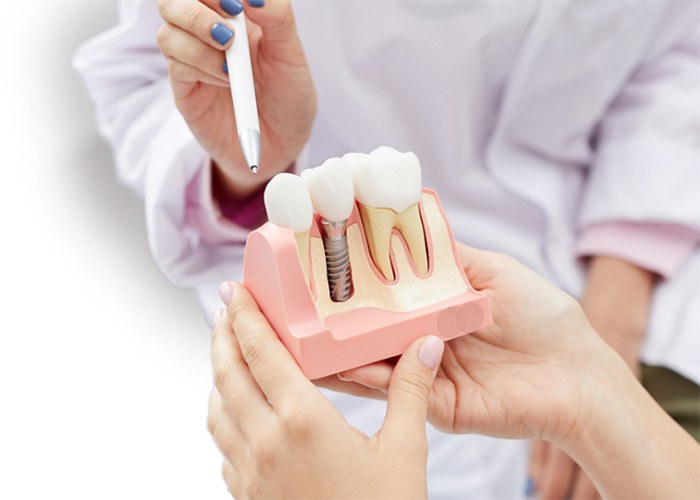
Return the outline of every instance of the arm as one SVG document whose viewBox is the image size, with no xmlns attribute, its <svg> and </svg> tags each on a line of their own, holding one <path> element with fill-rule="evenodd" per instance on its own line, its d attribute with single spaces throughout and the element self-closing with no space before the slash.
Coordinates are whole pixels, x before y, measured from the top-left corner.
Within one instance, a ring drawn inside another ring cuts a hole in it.
<svg viewBox="0 0 700 500">
<path fill-rule="evenodd" d="M 432 390 L 428 416 L 433 425 L 446 431 L 464 433 L 476 432 L 499 437 L 544 439 L 563 449 L 580 463 L 604 495 L 637 497 L 646 490 L 661 498 L 696 497 L 700 492 L 696 471 L 700 465 L 700 447 L 652 401 L 619 356 L 603 342 L 590 325 L 577 302 L 510 258 L 461 246 L 459 253 L 472 286 L 487 294 L 495 322 L 493 326 L 447 342 L 442 363 Z M 393 370 L 390 364 L 382 362 L 342 373 L 343 381 L 326 379 L 323 385 L 353 393 L 360 393 L 358 384 L 364 386 L 364 395 L 384 396 Z"/>
<path fill-rule="evenodd" d="M 593 480 L 599 491 L 607 498 L 696 498 L 700 493 L 700 446 L 657 405 L 624 365 L 620 359 L 607 350 L 602 350 L 594 366 L 594 375 L 587 385 L 586 410 L 570 436 L 559 443 L 583 468 Z"/>
<path fill-rule="evenodd" d="M 84 44 L 74 58 L 74 65 L 81 75 L 95 105 L 99 130 L 112 146 L 118 178 L 144 199 L 149 247 L 162 272 L 176 285 L 194 288 L 205 311 L 213 312 L 216 301 L 216 289 L 223 276 L 241 276 L 243 248 L 250 227 L 258 223 L 262 205 L 261 198 L 248 197 L 279 169 L 287 169 L 303 144 L 315 111 L 315 95 L 295 31 L 288 2 L 270 2 L 263 8 L 248 8 L 256 52 L 253 63 L 256 71 L 265 69 L 270 81 L 258 76 L 258 104 L 261 110 L 264 155 L 263 175 L 253 177 L 244 166 L 236 163 L 239 151 L 232 119 L 233 113 L 227 77 L 223 70 L 224 50 L 234 41 L 221 45 L 211 37 L 211 24 L 220 21 L 224 15 L 217 1 L 165 1 L 160 3 L 167 12 L 166 28 L 158 12 L 158 3 L 150 0 L 121 0 L 119 25 Z M 298 99 L 285 99 L 283 104 L 269 102 L 279 93 L 275 87 L 283 83 Z M 295 110 L 298 121 L 282 119 Z M 298 76 L 283 75 L 285 67 Z M 156 42 L 157 37 L 167 58 L 160 52 Z"/>
<path fill-rule="evenodd" d="M 642 342 L 644 338 L 653 290 L 656 277 L 654 273 L 618 258 L 605 256 L 597 256 L 590 259 L 585 293 L 581 301 L 585 313 L 594 328 L 613 349 L 620 354 L 636 376 L 640 375 L 639 356 Z"/>
</svg>

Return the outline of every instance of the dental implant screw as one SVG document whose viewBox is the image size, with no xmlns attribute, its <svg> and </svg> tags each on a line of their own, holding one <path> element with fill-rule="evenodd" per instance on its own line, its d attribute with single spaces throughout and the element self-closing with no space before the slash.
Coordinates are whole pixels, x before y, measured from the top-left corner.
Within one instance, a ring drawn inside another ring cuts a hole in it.
<svg viewBox="0 0 700 500">
<path fill-rule="evenodd" d="M 352 276 L 346 232 L 347 221 L 334 222 L 322 219 L 323 234 L 323 241 L 326 259 L 327 275 L 331 300 L 335 302 L 343 302 L 348 300 L 352 295 L 354 290 L 352 280 Z"/>
</svg>

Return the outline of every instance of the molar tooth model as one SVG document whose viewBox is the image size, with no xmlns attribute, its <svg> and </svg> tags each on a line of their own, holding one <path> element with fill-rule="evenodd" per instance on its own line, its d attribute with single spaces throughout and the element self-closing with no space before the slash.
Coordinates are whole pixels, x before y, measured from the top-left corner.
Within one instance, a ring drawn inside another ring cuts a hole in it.
<svg viewBox="0 0 700 500">
<path fill-rule="evenodd" d="M 470 287 L 458 258 L 455 243 L 435 192 L 421 187 L 420 163 L 416 155 L 382 147 L 369 154 L 350 153 L 341 158 L 332 158 L 319 167 L 304 172 L 301 178 L 289 173 L 278 174 L 269 183 L 264 194 L 269 222 L 250 234 L 245 251 L 244 282 L 257 301 L 262 311 L 306 375 L 314 379 L 400 354 L 417 338 L 430 334 L 449 340 L 489 325 L 492 321 L 486 296 Z"/>
</svg>

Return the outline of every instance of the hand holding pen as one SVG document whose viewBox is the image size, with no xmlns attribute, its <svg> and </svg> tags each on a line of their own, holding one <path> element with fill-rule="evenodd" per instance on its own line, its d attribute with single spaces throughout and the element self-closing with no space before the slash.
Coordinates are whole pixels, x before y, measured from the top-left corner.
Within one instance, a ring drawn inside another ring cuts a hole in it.
<svg viewBox="0 0 700 500">
<path fill-rule="evenodd" d="M 289 168 L 308 139 L 316 110 L 316 94 L 288 0 L 248 0 L 243 4 L 236 0 L 160 0 L 160 11 L 165 23 L 158 33 L 158 45 L 168 61 L 169 76 L 177 107 L 197 140 L 211 157 L 213 168 L 213 193 L 221 202 L 240 200 L 256 191 L 274 175 Z M 252 75 L 252 79 L 234 82 L 240 61 L 236 62 L 237 49 L 243 48 L 241 21 L 246 24 Z M 245 158 L 240 141 L 251 135 L 247 130 L 254 117 L 259 119 L 260 137 L 260 158 Z M 258 114 L 250 112 L 255 109 L 244 96 L 252 94 L 250 87 L 253 82 Z M 259 161 L 260 174 L 251 176 L 251 164 Z M 230 22 L 245 11 L 247 22 L 241 18 Z M 236 107 L 232 103 L 232 87 Z M 240 127 L 244 132 L 239 140 Z M 241 47 L 232 48 L 240 42 Z"/>
</svg>

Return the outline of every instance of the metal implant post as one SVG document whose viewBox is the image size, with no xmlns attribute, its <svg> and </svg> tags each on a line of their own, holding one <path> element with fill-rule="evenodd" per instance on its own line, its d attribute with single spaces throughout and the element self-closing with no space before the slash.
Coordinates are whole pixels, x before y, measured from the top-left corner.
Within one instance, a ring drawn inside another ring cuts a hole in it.
<svg viewBox="0 0 700 500">
<path fill-rule="evenodd" d="M 354 290 L 352 280 L 352 276 L 346 232 L 347 221 L 343 221 L 333 222 L 322 218 L 323 236 L 323 241 L 326 259 L 328 284 L 331 300 L 335 302 L 343 302 L 348 300 L 352 295 Z"/>
</svg>

